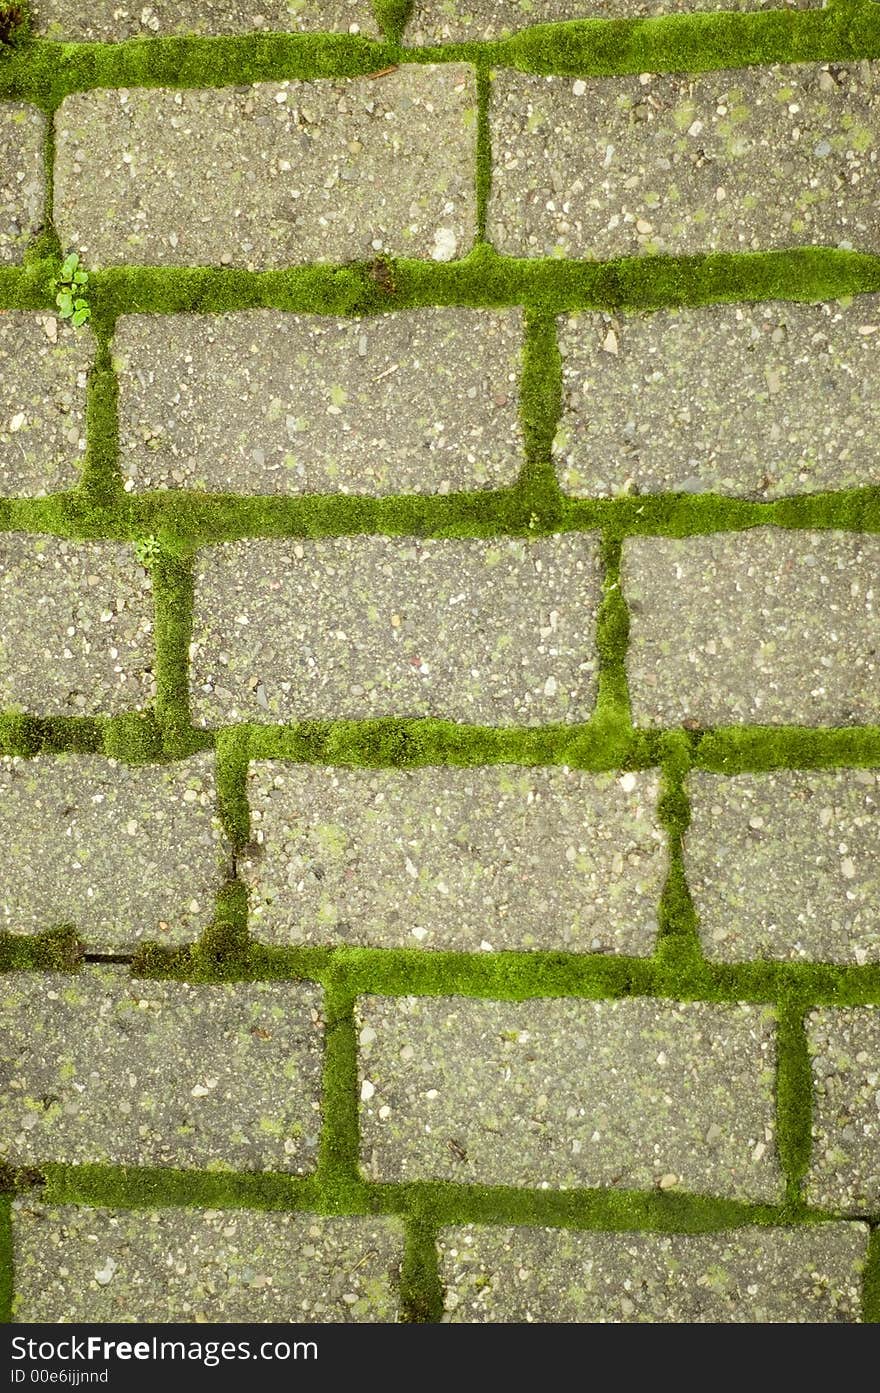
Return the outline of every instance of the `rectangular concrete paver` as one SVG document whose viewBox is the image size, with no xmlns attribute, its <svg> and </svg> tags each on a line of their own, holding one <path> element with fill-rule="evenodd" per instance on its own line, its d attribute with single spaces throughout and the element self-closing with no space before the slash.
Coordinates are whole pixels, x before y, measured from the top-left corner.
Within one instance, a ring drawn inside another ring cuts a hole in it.
<svg viewBox="0 0 880 1393">
<path fill-rule="evenodd" d="M 744 1004 L 672 1003 L 652 999 L 499 1001 L 379 996 L 359 998 L 362 1167 L 367 1178 L 384 1181 L 439 1179 L 476 1184 L 563 1188 L 600 1186 L 704 1192 L 756 1200 L 779 1201 L 782 1182 L 774 1146 L 774 1026 L 772 1009 Z"/>
<path fill-rule="evenodd" d="M 253 764 L 249 780 L 252 846 L 238 861 L 239 873 L 250 889 L 252 932 L 262 941 L 280 944 L 311 942 L 469 950 L 557 949 L 648 954 L 653 950 L 659 902 L 667 866 L 665 835 L 657 819 L 657 774 L 593 775 L 565 768 L 532 769 L 504 766 L 481 769 L 436 767 L 401 772 L 268 763 Z"/>
<path fill-rule="evenodd" d="M 563 491 L 581 497 L 672 491 L 716 493 L 767 500 L 794 494 L 870 486 L 876 483 L 876 403 L 880 388 L 880 296 L 868 295 L 819 305 L 773 302 L 751 305 L 710 305 L 629 316 L 571 315 L 560 327 L 565 406 L 553 448 Z"/>
<path fill-rule="evenodd" d="M 153 606 L 150 576 L 137 562 L 133 547 L 110 541 L 69 541 L 47 535 L 7 533 L 0 536 L 0 709 L 23 710 L 43 715 L 90 715 L 142 708 L 154 694 Z"/>
<path fill-rule="evenodd" d="M 491 113 L 494 163 L 487 236 L 499 251 L 513 255 L 603 258 L 649 253 L 735 252 L 819 244 L 875 252 L 880 250 L 880 63 L 867 62 L 849 65 L 792 64 L 695 74 L 652 74 L 590 79 L 534 76 L 507 69 L 495 76 Z"/>
<path fill-rule="evenodd" d="M 129 488 L 183 487 L 251 494 L 318 492 L 361 494 L 429 493 L 513 485 L 520 471 L 522 448 L 518 409 L 523 312 L 433 308 L 363 319 L 297 315 L 267 310 L 224 315 L 123 316 L 118 325 L 113 347 L 119 375 L 121 464 Z"/>
<path fill-rule="evenodd" d="M 0 493 L 7 496 L 41 496 L 74 486 L 79 482 L 80 464 L 86 447 L 85 410 L 87 373 L 94 359 L 95 343 L 91 333 L 85 326 L 74 332 L 53 314 L 0 310 Z"/>
<path fill-rule="evenodd" d="M 880 1207 L 880 1006 L 841 1008 L 823 1007 L 809 1013 L 806 1021 L 814 1084 L 812 1127 L 813 1139 L 812 1161 L 805 1185 L 809 1202 L 857 1214 L 876 1213 Z"/>
<path fill-rule="evenodd" d="M 0 102 L 0 263 L 21 262 L 25 248 L 42 223 L 45 199 L 45 175 L 43 157 L 43 144 L 46 132 L 46 117 L 40 109 L 32 105 L 15 102 Z"/>
<path fill-rule="evenodd" d="M 757 958 L 806 959 L 861 964 L 880 960 L 880 773 L 864 770 L 818 772 L 786 770 L 728 778 L 694 770 L 688 780 L 692 820 L 685 837 L 685 870 L 699 921 L 704 953 L 713 958 L 734 961 Z"/>
<path fill-rule="evenodd" d="M 92 267 L 129 263 L 153 265 L 220 264 L 259 270 L 315 261 L 344 261 L 387 253 L 445 261 L 469 251 L 476 233 L 475 183 L 476 81 L 468 65 L 404 65 L 379 79 L 320 79 L 201 90 L 145 89 L 94 91 L 67 96 L 56 114 L 55 222 L 64 247 L 75 248 Z"/>
<path fill-rule="evenodd" d="M 147 6 L 136 0 L 121 4 L 116 0 L 31 0 L 34 31 L 50 39 L 73 41 L 109 41 L 181 34 L 254 34 L 283 31 L 302 32 L 339 31 L 379 35 L 370 0 L 152 0 Z"/>
<path fill-rule="evenodd" d="M 730 10 L 744 11 L 767 8 L 770 0 L 415 0 L 412 17 L 404 33 L 404 42 L 413 44 L 491 40 L 514 34 L 531 25 L 586 19 L 628 19 L 701 11 Z M 821 6 L 821 0 L 781 0 L 774 8 L 806 8 Z"/>
<path fill-rule="evenodd" d="M 321 991 L 314 984 L 295 982 L 241 982 L 207 985 L 131 978 L 126 967 L 88 965 L 78 974 L 12 973 L 0 980 L 0 1069 L 8 1082 L 0 1102 L 0 1154 L 13 1165 L 31 1165 L 49 1161 L 306 1172 L 314 1169 L 320 1121 Z"/>
<path fill-rule="evenodd" d="M 371 536 L 305 541 L 248 540 L 203 549 L 197 557 L 191 672 L 195 719 L 204 726 L 248 719 L 264 722 L 332 717 L 435 717 L 474 723 L 528 725 L 586 720 L 592 712 L 596 688 L 595 618 L 602 590 L 597 543 L 592 534 L 570 534 L 538 540 L 432 540 Z"/>
<path fill-rule="evenodd" d="M 0 928 L 30 934 L 71 921 L 91 951 L 130 950 L 141 938 L 176 944 L 192 940 L 213 920 L 215 895 L 223 883 L 226 855 L 216 805 L 213 755 L 201 754 L 173 764 L 132 767 L 97 756 L 63 755 L 31 759 L 0 757 L 0 913 Z"/>
<path fill-rule="evenodd" d="M 880 538 L 872 534 L 763 528 L 685 538 L 631 537 L 624 542 L 620 583 L 631 614 L 627 672 L 636 724 L 708 726 L 752 722 L 761 724 L 846 725 L 880 720 L 880 663 L 877 652 Z"/>
<path fill-rule="evenodd" d="M 752 1227 L 700 1234 L 567 1231 L 555 1229 L 462 1226 L 440 1230 L 438 1245 L 447 1322 L 649 1322 L 746 1323 L 859 1322 L 861 1315 L 861 1275 L 867 1254 L 868 1226 L 860 1223 L 831 1223 L 794 1229 Z"/>
<path fill-rule="evenodd" d="M 241 1322 L 394 1321 L 399 1313 L 398 1281 L 403 1255 L 403 1225 L 396 1217 L 341 1216 L 212 1209 L 157 1209 L 135 1211 L 45 1206 L 26 1198 L 13 1205 L 13 1231 L 16 1292 L 14 1319 L 19 1322 Z"/>
</svg>

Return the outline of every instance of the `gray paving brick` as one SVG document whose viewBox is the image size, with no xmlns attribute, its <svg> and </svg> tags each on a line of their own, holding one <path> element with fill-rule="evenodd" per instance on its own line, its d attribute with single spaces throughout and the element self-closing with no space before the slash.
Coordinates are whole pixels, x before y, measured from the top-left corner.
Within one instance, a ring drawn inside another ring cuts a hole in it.
<svg viewBox="0 0 880 1393">
<path fill-rule="evenodd" d="M 880 716 L 877 644 L 877 578 L 880 573 L 880 537 L 868 534 L 759 527 L 747 531 L 686 538 L 634 537 L 624 541 L 621 585 L 632 615 L 627 665 L 634 720 L 639 724 L 705 726 L 751 722 L 766 724 L 840 725 L 876 722 Z"/>
<path fill-rule="evenodd" d="M 262 32 L 299 32 L 344 31 L 379 36 L 370 0 L 154 0 L 146 6 L 135 0 L 122 5 L 116 0 L 31 0 L 34 31 L 50 39 L 84 41 L 118 41 L 130 38 L 192 33 L 203 34 L 250 34 Z"/>
<path fill-rule="evenodd" d="M 560 330 L 565 406 L 554 448 L 562 489 L 578 497 L 667 491 L 712 492 L 764 500 L 795 494 L 869 486 L 876 482 L 876 402 L 880 389 L 880 296 L 868 295 L 823 305 L 774 302 L 752 305 L 711 305 L 630 316 L 574 315 L 562 322 Z"/>
<path fill-rule="evenodd" d="M 97 756 L 63 755 L 31 759 L 0 758 L 0 927 L 15 932 L 34 933 L 63 922 L 73 922 L 86 946 L 95 952 L 130 949 L 143 938 L 176 944 L 192 940 L 212 921 L 215 895 L 224 881 L 225 846 L 217 814 L 213 754 L 199 754 L 176 764 L 131 767 Z"/>
<path fill-rule="evenodd" d="M 658 906 L 667 867 L 665 836 L 657 817 L 657 774 L 593 775 L 566 768 L 524 769 L 515 765 L 481 769 L 436 767 L 405 771 L 381 771 L 265 762 L 251 766 L 249 785 L 252 849 L 237 861 L 240 876 L 250 888 L 251 930 L 262 941 L 281 944 L 349 942 L 381 946 L 472 950 L 550 949 L 650 954 L 654 948 Z"/>
<path fill-rule="evenodd" d="M 868 769 L 834 772 L 780 771 L 727 778 L 696 770 L 688 778 L 693 820 L 685 838 L 685 870 L 698 916 L 704 951 L 711 958 L 733 961 L 756 958 L 808 959 L 860 964 L 880 960 L 880 925 L 876 910 L 880 893 L 880 774 Z"/>
<path fill-rule="evenodd" d="M 75 247 L 90 266 L 132 263 L 154 265 L 219 264 L 254 269 L 280 268 L 289 264 L 367 258 L 383 253 L 448 260 L 469 251 L 475 235 L 476 82 L 470 66 L 405 65 L 380 79 L 320 79 L 201 90 L 148 89 L 91 91 L 67 96 L 56 114 L 55 222 L 64 247 Z"/>
<path fill-rule="evenodd" d="M 398 1316 L 398 1282 L 403 1253 L 403 1226 L 397 1218 L 268 1213 L 246 1210 L 155 1209 L 136 1211 L 43 1206 L 27 1198 L 14 1203 L 13 1226 L 16 1291 L 14 1319 L 20 1322 L 325 1322 L 394 1321 Z"/>
<path fill-rule="evenodd" d="M 440 1230 L 439 1244 L 446 1320 L 454 1322 L 685 1322 L 690 1323 L 859 1322 L 861 1314 L 861 1273 L 867 1252 L 868 1226 L 856 1223 L 837 1223 L 788 1229 L 751 1227 L 706 1234 L 620 1233 L 470 1226 Z"/>
<path fill-rule="evenodd" d="M 46 119 L 42 111 L 31 105 L 14 102 L 0 102 L 0 263 L 21 262 L 24 249 L 43 221 L 45 186 L 43 147 L 46 132 Z"/>
<path fill-rule="evenodd" d="M 601 1186 L 705 1192 L 757 1200 L 780 1200 L 782 1180 L 774 1150 L 774 1019 L 772 1009 L 744 1004 L 670 1003 L 652 999 L 487 1001 L 473 999 L 364 997 L 359 1000 L 362 1164 L 367 1178 L 384 1181 L 439 1179 L 481 1184 L 563 1188 Z"/>
<path fill-rule="evenodd" d="M 120 372 L 121 457 L 129 488 L 188 487 L 253 494 L 332 492 L 372 494 L 445 492 L 515 484 L 522 460 L 518 405 L 523 312 L 433 308 L 363 319 L 304 316 L 264 310 L 224 315 L 123 316 L 113 348 Z"/>
<path fill-rule="evenodd" d="M 88 329 L 71 330 L 53 315 L 0 310 L 0 495 L 41 496 L 74 486 L 79 482 L 80 462 L 86 447 L 85 402 L 87 373 L 94 359 L 95 341 Z"/>
<path fill-rule="evenodd" d="M 556 255 L 607 258 L 624 255 L 756 250 L 822 244 L 865 251 L 880 251 L 880 64 L 866 61 L 851 65 L 796 64 L 726 70 L 697 75 L 663 74 L 590 79 L 533 76 L 505 69 L 496 76 L 491 112 L 494 165 L 487 234 L 499 251 L 520 256 Z"/>
<path fill-rule="evenodd" d="M 876 1212 L 880 1201 L 880 1006 L 820 1008 L 807 1015 L 807 1031 L 814 1079 L 812 1164 L 806 1181 L 808 1201 L 854 1213 Z"/>
<path fill-rule="evenodd" d="M 595 617 L 602 587 L 596 540 L 591 534 L 569 534 L 540 540 L 422 540 L 367 536 L 299 542 L 252 539 L 203 549 L 197 558 L 191 677 L 195 718 L 203 725 L 248 719 L 265 722 L 311 718 L 438 717 L 475 723 L 533 725 L 548 721 L 584 721 L 592 712 L 596 689 Z"/>
<path fill-rule="evenodd" d="M 137 563 L 132 546 L 105 541 L 73 542 L 46 535 L 4 534 L 0 538 L 0 709 L 23 710 L 44 715 L 106 714 L 143 707 L 154 694 L 153 608 L 150 575 Z"/>
<path fill-rule="evenodd" d="M 596 18 L 618 19 L 639 18 L 694 11 L 753 10 L 771 7 L 771 0 L 415 0 L 413 14 L 404 34 L 406 44 L 414 44 L 490 40 L 516 33 L 530 25 Z M 773 0 L 772 8 L 801 8 L 819 7 L 823 0 L 784 0 L 779 5 Z"/>
<path fill-rule="evenodd" d="M 78 974 L 12 973 L 0 980 L 0 1066 L 9 1082 L 0 1101 L 0 1153 L 13 1165 L 57 1161 L 304 1172 L 314 1168 L 318 1140 L 321 1049 L 320 988 L 299 982 L 241 982 L 207 985 L 131 978 L 124 967 L 89 965 Z"/>
</svg>

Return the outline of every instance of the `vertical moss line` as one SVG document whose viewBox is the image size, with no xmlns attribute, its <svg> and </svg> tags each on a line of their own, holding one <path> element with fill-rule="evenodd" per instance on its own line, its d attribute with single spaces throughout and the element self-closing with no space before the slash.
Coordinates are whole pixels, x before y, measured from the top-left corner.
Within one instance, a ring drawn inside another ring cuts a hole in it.
<svg viewBox="0 0 880 1393">
<path fill-rule="evenodd" d="M 111 509 L 120 502 L 123 495 L 121 478 L 118 471 L 118 384 L 112 361 L 109 336 L 98 328 L 95 359 L 88 374 L 86 394 L 86 426 L 87 446 L 83 462 L 80 485 L 91 507 Z"/>
<path fill-rule="evenodd" d="M 443 1313 L 443 1292 L 439 1273 L 436 1224 L 418 1209 L 407 1215 L 405 1230 L 405 1249 L 400 1281 L 402 1319 L 407 1322 L 422 1323 L 439 1322 Z"/>
<path fill-rule="evenodd" d="M 476 68 L 477 92 L 477 104 L 476 170 L 477 242 L 487 242 L 487 216 L 492 176 L 492 161 L 490 115 L 492 76 L 488 67 L 481 62 Z"/>
<path fill-rule="evenodd" d="M 622 542 L 618 536 L 604 532 L 600 547 L 600 556 L 603 569 L 603 592 L 597 616 L 598 688 L 595 720 L 607 730 L 610 744 L 624 751 L 631 746 L 633 728 L 625 660 L 629 635 L 629 612 L 621 590 L 620 573 Z"/>
<path fill-rule="evenodd" d="M 778 1152 L 787 1187 L 787 1203 L 797 1210 L 804 1206 L 803 1181 L 810 1163 L 812 1148 L 812 1108 L 813 1088 L 811 1063 L 805 1026 L 805 1004 L 795 996 L 784 995 L 779 1001 L 777 1031 L 777 1071 L 776 1094 Z"/>
<path fill-rule="evenodd" d="M 14 1292 L 13 1243 L 11 1195 L 3 1192 L 0 1196 L 0 1324 L 8 1324 L 12 1321 Z"/>
<path fill-rule="evenodd" d="M 690 743 L 684 731 L 672 731 L 661 736 L 661 787 L 657 813 L 668 837 L 669 867 L 659 906 L 658 927 L 658 946 L 671 947 L 673 939 L 677 957 L 686 947 L 694 959 L 702 956 L 697 917 L 687 880 L 684 862 L 684 836 L 690 824 L 691 812 L 687 783 L 691 762 Z"/>
<path fill-rule="evenodd" d="M 179 758 L 205 745 L 198 732 L 192 730 L 189 701 L 189 644 L 191 639 L 194 598 L 194 562 L 190 559 L 171 555 L 165 552 L 151 564 L 155 606 L 156 696 L 156 713 L 163 732 L 163 747 L 169 756 Z"/>
<path fill-rule="evenodd" d="M 337 1199 L 341 1208 L 345 1205 L 345 1194 L 362 1187 L 358 1171 L 359 1137 L 357 1070 L 357 1040 L 354 1013 L 355 996 L 348 985 L 332 976 L 325 985 L 324 1000 L 325 1030 L 325 1050 L 322 1097 L 323 1118 L 319 1154 L 319 1171 L 323 1191 L 331 1202 Z"/>
<path fill-rule="evenodd" d="M 234 849 L 238 851 L 248 843 L 251 837 L 250 812 L 247 790 L 247 777 L 250 754 L 249 747 L 249 728 L 245 726 L 219 731 L 216 740 L 216 777 L 221 820 Z"/>
<path fill-rule="evenodd" d="M 395 43 L 400 43 L 405 29 L 414 8 L 414 0 L 372 0 L 372 8 L 377 23 L 382 33 L 388 42 Z"/>
<path fill-rule="evenodd" d="M 869 1237 L 868 1250 L 863 1278 L 862 1301 L 862 1322 L 880 1324 L 880 1225 L 873 1225 Z"/>
</svg>

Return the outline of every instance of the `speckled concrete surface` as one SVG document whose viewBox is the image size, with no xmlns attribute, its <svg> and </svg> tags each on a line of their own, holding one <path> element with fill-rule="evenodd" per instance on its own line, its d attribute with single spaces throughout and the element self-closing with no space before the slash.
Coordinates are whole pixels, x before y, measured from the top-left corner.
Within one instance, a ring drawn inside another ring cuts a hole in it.
<svg viewBox="0 0 880 1393">
<path fill-rule="evenodd" d="M 494 162 L 487 235 L 498 250 L 512 255 L 602 258 L 631 255 L 763 250 L 811 244 L 880 252 L 880 63 L 866 61 L 849 65 L 791 64 L 696 74 L 652 74 L 588 79 L 536 76 L 505 69 L 496 75 L 490 112 Z"/>
<path fill-rule="evenodd" d="M 0 263 L 21 262 L 25 248 L 40 226 L 43 218 L 45 191 L 43 156 L 43 143 L 46 131 L 46 116 L 36 106 L 15 102 L 0 102 Z"/>
<path fill-rule="evenodd" d="M 86 448 L 85 415 L 86 381 L 95 353 L 94 337 L 86 327 L 74 332 L 54 314 L 0 310 L 0 494 L 7 496 L 41 496 L 74 486 L 79 482 L 81 462 Z"/>
<path fill-rule="evenodd" d="M 710 305 L 625 316 L 586 314 L 570 316 L 559 324 L 565 406 L 553 448 L 563 491 L 581 497 L 672 491 L 709 492 L 767 500 L 794 494 L 872 486 L 877 481 L 876 403 L 880 388 L 880 296 L 868 295 L 822 305 L 771 302 L 754 305 Z"/>
<path fill-rule="evenodd" d="M 444 1320 L 458 1322 L 693 1322 L 697 1323 L 856 1322 L 861 1314 L 861 1273 L 867 1253 L 868 1225 L 836 1223 L 792 1229 L 751 1227 L 707 1234 L 617 1233 L 475 1226 L 441 1229 L 439 1239 L 441 1281 L 444 1286 Z"/>
<path fill-rule="evenodd" d="M 390 771 L 285 764 L 278 761 L 252 764 L 248 783 L 252 844 L 238 862 L 239 874 L 250 890 L 251 930 L 260 941 L 281 944 L 312 942 L 487 951 L 536 948 L 650 954 L 655 944 L 658 907 L 667 868 L 666 838 L 656 813 L 659 781 L 656 773 L 593 775 L 565 768 L 523 769 L 514 765 L 467 770 L 448 767 Z"/>
<path fill-rule="evenodd" d="M 404 33 L 404 42 L 412 44 L 490 40 L 516 33 L 531 25 L 586 19 L 624 19 L 713 10 L 746 10 L 820 7 L 822 0 L 415 0 L 412 17 Z"/>
<path fill-rule="evenodd" d="M 251 34 L 276 31 L 309 32 L 331 31 L 358 32 L 371 37 L 379 35 L 370 0 L 152 0 L 147 6 L 136 0 L 121 5 L 117 0 L 31 0 L 34 32 L 51 39 L 82 41 L 119 41 L 130 38 L 192 33 L 205 34 Z"/>
<path fill-rule="evenodd" d="M 880 921 L 876 912 L 880 894 L 880 774 L 870 769 L 818 772 L 784 770 L 727 778 L 694 769 L 687 780 L 693 816 L 684 840 L 685 873 L 699 919 L 703 950 L 710 958 L 731 961 L 764 958 L 829 961 L 862 965 L 880 960 Z"/>
<path fill-rule="evenodd" d="M 0 843 L 5 851 L 0 863 L 0 927 L 19 933 L 33 933 L 70 921 L 91 952 L 129 950 L 144 938 L 172 944 L 192 941 L 213 919 L 215 895 L 222 885 L 228 854 L 217 813 L 213 754 L 201 754 L 173 764 L 132 767 L 99 756 L 59 755 L 29 759 L 0 757 Z"/>
<path fill-rule="evenodd" d="M 315 984 L 296 982 L 241 982 L 207 985 L 131 978 L 126 967 L 87 965 L 79 974 L 10 973 L 0 981 L 0 1067 L 9 1081 L 0 1101 L 0 1152 L 13 1166 L 53 1161 L 302 1172 L 314 1169 L 320 1123 L 320 1075 L 322 1050 L 321 991 Z"/>
<path fill-rule="evenodd" d="M 592 714 L 596 688 L 595 617 L 602 591 L 597 542 L 590 533 L 534 540 L 423 540 L 369 536 L 298 542 L 256 539 L 203 549 L 197 557 L 191 667 L 193 709 L 197 723 L 210 725 L 246 719 L 262 722 L 330 717 L 429 716 L 476 723 L 534 725 L 547 721 L 584 721 Z"/>
<path fill-rule="evenodd" d="M 620 584 L 631 615 L 627 671 L 636 724 L 709 726 L 752 722 L 762 724 L 844 725 L 877 722 L 880 716 L 880 662 L 877 655 L 877 577 L 880 572 L 880 537 L 869 534 L 760 527 L 747 531 L 686 538 L 630 537 L 624 541 Z"/>
<path fill-rule="evenodd" d="M 20 1322 L 236 1322 L 395 1321 L 399 1311 L 398 1282 L 404 1242 L 402 1221 L 389 1217 L 323 1217 L 317 1215 L 236 1210 L 158 1209 L 135 1211 L 43 1206 L 31 1200 L 20 1200 L 12 1208 L 17 1298 L 13 1317 Z"/>
<path fill-rule="evenodd" d="M 437 493 L 515 484 L 523 458 L 518 408 L 523 316 L 521 310 L 487 311 L 456 308 L 431 308 L 363 319 L 305 316 L 266 310 L 224 315 L 123 316 L 112 346 L 119 374 L 121 464 L 128 488 L 184 487 L 249 494 L 318 493 L 374 494 Z"/>
<path fill-rule="evenodd" d="M 152 589 L 149 575 L 137 562 L 133 547 L 109 541 L 73 542 L 51 536 L 10 532 L 0 536 L 0 708 L 49 715 L 106 714 L 143 707 L 155 693 Z"/>
<path fill-rule="evenodd" d="M 362 1169 L 369 1179 L 385 1181 L 441 1179 L 466 1183 L 562 1188 L 592 1186 L 689 1191 L 779 1202 L 783 1184 L 774 1146 L 774 1018 L 771 1008 L 743 1004 L 673 1003 L 649 999 L 489 1001 L 472 999 L 364 996 L 357 1003 L 360 1052 Z"/>
<path fill-rule="evenodd" d="M 880 1006 L 843 1008 L 818 1008 L 807 1015 L 807 1036 L 811 1054 L 814 1085 L 812 1163 L 805 1182 L 808 1202 L 858 1214 L 876 1211 L 880 1202 Z"/>
<path fill-rule="evenodd" d="M 145 89 L 78 93 L 64 99 L 56 114 L 55 221 L 63 246 L 76 248 L 87 265 L 143 264 L 164 265 L 220 264 L 251 269 L 281 268 L 290 264 L 370 258 L 382 253 L 447 260 L 468 252 L 476 234 L 476 199 L 473 175 L 476 133 L 476 83 L 471 66 L 407 64 L 379 79 L 295 81 L 201 90 Z"/>
</svg>

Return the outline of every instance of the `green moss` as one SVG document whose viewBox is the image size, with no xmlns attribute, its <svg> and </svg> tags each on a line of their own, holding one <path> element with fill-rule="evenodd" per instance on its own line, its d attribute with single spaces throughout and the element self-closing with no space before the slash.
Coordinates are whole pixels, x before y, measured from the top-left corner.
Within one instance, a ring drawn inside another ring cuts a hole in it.
<svg viewBox="0 0 880 1393">
<path fill-rule="evenodd" d="M 0 0 L 0 62 L 12 50 L 25 44 L 30 36 L 31 17 L 29 0 Z"/>
<path fill-rule="evenodd" d="M 803 1003 L 796 993 L 785 993 L 780 1002 L 777 1025 L 777 1142 L 780 1160 L 787 1182 L 789 1202 L 795 1205 L 801 1202 L 803 1181 L 809 1167 L 812 1143 L 811 1134 L 812 1110 L 812 1072 L 804 1019 L 805 1013 Z"/>
<path fill-rule="evenodd" d="M 438 1266 L 437 1232 L 429 1214 L 415 1204 L 408 1211 L 405 1234 L 405 1250 L 400 1282 L 402 1318 L 406 1321 L 422 1323 L 439 1321 L 443 1313 L 443 1293 Z"/>
<path fill-rule="evenodd" d="M 880 1323 L 880 1226 L 874 1225 L 871 1230 L 867 1260 L 863 1280 L 863 1299 L 862 1318 L 865 1323 Z"/>
<path fill-rule="evenodd" d="M 47 929 L 35 935 L 23 935 L 0 931 L 0 972 L 13 971 L 39 971 L 60 972 L 74 970 L 79 967 L 85 953 L 74 924 L 61 924 Z"/>
<path fill-rule="evenodd" d="M 373 0 L 373 8 L 376 19 L 385 37 L 391 42 L 399 42 L 402 36 L 413 9 L 413 0 Z"/>
<path fill-rule="evenodd" d="M 132 765 L 151 763 L 161 760 L 164 754 L 162 730 L 153 712 L 149 711 L 125 713 L 108 719 L 104 726 L 103 750 L 106 755 Z"/>
<path fill-rule="evenodd" d="M 0 1192 L 0 1324 L 8 1324 L 12 1321 L 14 1294 L 13 1243 L 11 1201 L 9 1194 Z"/>
</svg>

